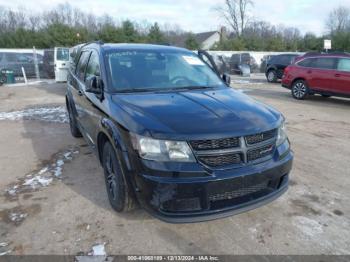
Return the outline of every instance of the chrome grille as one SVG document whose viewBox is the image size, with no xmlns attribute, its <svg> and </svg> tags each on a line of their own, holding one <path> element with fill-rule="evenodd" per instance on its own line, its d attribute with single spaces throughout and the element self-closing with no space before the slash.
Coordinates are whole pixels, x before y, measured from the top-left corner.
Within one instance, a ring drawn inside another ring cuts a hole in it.
<svg viewBox="0 0 350 262">
<path fill-rule="evenodd" d="M 198 160 L 205 165 L 216 168 L 233 165 L 245 164 L 251 162 L 255 162 L 261 159 L 262 161 L 266 160 L 269 155 L 271 158 L 275 148 L 275 142 L 277 138 L 277 129 L 273 129 L 265 132 L 246 136 L 211 140 L 201 140 L 189 141 L 190 144 Z"/>
<path fill-rule="evenodd" d="M 239 147 L 240 145 L 238 136 L 233 138 L 218 139 L 210 140 L 203 140 L 191 141 L 190 143 L 193 149 L 196 150 L 211 150 L 222 149 Z"/>
</svg>

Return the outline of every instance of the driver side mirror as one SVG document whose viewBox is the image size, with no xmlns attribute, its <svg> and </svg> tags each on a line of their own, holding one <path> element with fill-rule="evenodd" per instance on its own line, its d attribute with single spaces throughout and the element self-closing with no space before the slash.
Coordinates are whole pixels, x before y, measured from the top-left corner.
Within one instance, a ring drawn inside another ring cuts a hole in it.
<svg viewBox="0 0 350 262">
<path fill-rule="evenodd" d="M 231 80 L 231 78 L 228 74 L 224 73 L 222 77 L 223 81 L 225 82 L 227 86 L 230 86 Z"/>
<path fill-rule="evenodd" d="M 101 81 L 99 77 L 95 76 L 90 76 L 92 77 L 88 77 L 86 81 L 86 89 L 85 91 L 89 93 L 98 94 L 102 94 L 101 83 Z"/>
</svg>

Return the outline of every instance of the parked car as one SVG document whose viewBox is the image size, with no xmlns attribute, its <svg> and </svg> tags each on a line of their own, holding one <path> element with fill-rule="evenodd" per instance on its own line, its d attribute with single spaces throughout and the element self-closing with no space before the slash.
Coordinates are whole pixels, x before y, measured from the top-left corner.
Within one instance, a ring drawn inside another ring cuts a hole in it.
<svg viewBox="0 0 350 262">
<path fill-rule="evenodd" d="M 23 76 L 22 70 L 22 66 L 24 69 L 27 77 L 35 76 L 35 66 L 32 59 L 31 59 L 25 54 L 13 52 L 0 52 L 0 70 L 6 69 L 13 70 L 15 76 Z"/>
<path fill-rule="evenodd" d="M 276 80 L 282 79 L 283 73 L 285 68 L 292 63 L 295 58 L 299 56 L 298 54 L 280 54 L 282 55 L 278 55 L 271 57 L 271 59 L 267 61 L 267 63 L 265 73 L 268 82 L 273 83 L 278 81 Z"/>
<path fill-rule="evenodd" d="M 325 97 L 335 96 L 350 97 L 350 54 L 341 54 L 337 55 L 333 54 L 319 54 L 312 56 L 306 56 L 302 59 L 298 59 L 298 61 L 285 69 L 284 76 L 282 80 L 282 86 L 291 89 L 291 92 L 294 98 L 299 99 L 305 99 L 308 95 L 319 94 Z"/>
<path fill-rule="evenodd" d="M 139 44 L 108 44 L 92 43 L 83 46 L 79 51 L 76 68 L 70 71 L 66 96 L 66 102 L 72 135 L 78 137 L 82 135 L 95 152 L 103 168 L 108 196 L 111 206 L 118 212 L 130 210 L 136 202 L 157 217 L 169 222 L 187 222 L 202 221 L 231 215 L 258 207 L 275 199 L 287 190 L 293 156 L 286 133 L 283 115 L 274 109 L 228 87 L 226 82 L 219 77 L 220 73 L 207 65 L 213 61 L 204 51 L 198 56 L 189 50 L 167 46 Z M 206 62 L 199 57 L 207 57 Z"/>
</svg>

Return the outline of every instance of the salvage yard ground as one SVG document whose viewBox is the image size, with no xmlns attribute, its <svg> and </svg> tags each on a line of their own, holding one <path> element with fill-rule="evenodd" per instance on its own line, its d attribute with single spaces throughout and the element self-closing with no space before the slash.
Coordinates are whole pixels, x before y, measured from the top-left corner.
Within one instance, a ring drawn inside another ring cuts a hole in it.
<svg viewBox="0 0 350 262">
<path fill-rule="evenodd" d="M 350 254 L 350 100 L 317 96 L 304 101 L 293 100 L 288 90 L 281 88 L 279 84 L 268 84 L 259 76 L 251 79 L 235 77 L 231 80 L 234 88 L 278 109 L 286 116 L 288 132 L 295 155 L 295 160 L 288 192 L 273 203 L 252 211 L 224 219 L 194 224 L 167 224 L 152 217 L 140 208 L 127 214 L 116 214 L 109 205 L 105 189 L 103 174 L 96 157 L 82 139 L 75 139 L 71 137 L 64 105 L 65 84 L 45 84 L 26 86 L 0 87 L 0 254 L 87 254 L 93 251 L 100 253 L 115 254 L 300 254 Z"/>
</svg>

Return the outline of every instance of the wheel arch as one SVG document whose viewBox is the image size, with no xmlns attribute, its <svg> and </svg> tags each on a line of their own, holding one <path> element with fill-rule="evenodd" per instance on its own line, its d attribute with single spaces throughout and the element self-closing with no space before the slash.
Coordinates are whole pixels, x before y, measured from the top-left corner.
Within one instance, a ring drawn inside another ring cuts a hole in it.
<svg viewBox="0 0 350 262">
<path fill-rule="evenodd" d="M 305 78 L 301 77 L 298 77 L 294 79 L 293 78 L 292 85 L 297 81 L 300 81 L 301 80 L 305 82 L 307 85 L 307 82 Z"/>
<path fill-rule="evenodd" d="M 127 166 L 128 169 L 130 169 L 130 163 L 129 158 L 127 152 L 127 148 L 125 143 L 123 140 L 123 136 L 121 132 L 117 126 L 111 120 L 107 118 L 103 118 L 101 121 L 100 130 L 97 135 L 97 151 L 100 163 L 102 164 L 103 147 L 105 143 L 106 142 L 110 142 L 115 149 L 120 151 L 123 158 L 124 162 Z"/>
</svg>

